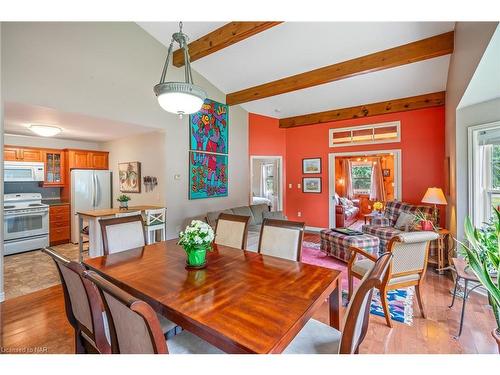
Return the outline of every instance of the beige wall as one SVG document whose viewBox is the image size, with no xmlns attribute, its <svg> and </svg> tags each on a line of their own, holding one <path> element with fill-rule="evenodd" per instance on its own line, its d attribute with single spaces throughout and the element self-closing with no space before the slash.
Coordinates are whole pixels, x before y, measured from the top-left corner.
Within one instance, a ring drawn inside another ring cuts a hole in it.
<svg viewBox="0 0 500 375">
<path fill-rule="evenodd" d="M 466 125 L 457 123 L 456 111 L 462 97 L 489 42 L 499 22 L 457 22 L 455 26 L 455 39 L 454 52 L 451 57 L 447 81 L 446 100 L 446 127 L 445 152 L 450 158 L 450 190 L 449 203 L 447 207 L 447 221 L 453 233 L 461 238 L 463 233 L 462 228 L 462 223 L 467 211 L 467 184 L 463 182 L 467 175 L 467 148 L 465 140 L 467 136 Z"/>
<path fill-rule="evenodd" d="M 144 185 L 141 180 L 141 193 L 126 193 L 131 199 L 130 205 L 165 205 L 165 185 L 166 157 L 166 136 L 165 132 L 157 131 L 152 132 L 132 137 L 104 143 L 102 148 L 109 151 L 109 168 L 112 172 L 113 202 L 113 206 L 117 205 L 116 198 L 120 195 L 119 186 L 118 164 L 123 162 L 138 161 L 141 163 L 141 178 L 145 176 L 154 176 L 158 178 L 158 186 L 151 192 L 146 192 Z"/>
<path fill-rule="evenodd" d="M 4 134 L 4 144 L 16 146 L 34 147 L 59 149 L 70 148 L 78 149 L 99 150 L 101 149 L 101 143 L 61 139 L 59 138 L 52 138 L 32 136 L 8 134 Z"/>
</svg>

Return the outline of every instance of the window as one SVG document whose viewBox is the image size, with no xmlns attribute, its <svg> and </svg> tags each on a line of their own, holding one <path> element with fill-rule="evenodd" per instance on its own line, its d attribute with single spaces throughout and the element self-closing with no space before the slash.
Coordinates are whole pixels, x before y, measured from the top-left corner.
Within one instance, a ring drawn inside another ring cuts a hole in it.
<svg viewBox="0 0 500 375">
<path fill-rule="evenodd" d="M 491 210 L 491 206 L 499 208 L 500 206 L 500 145 L 494 144 L 496 145 L 491 145 L 491 157 L 490 161 L 489 170 L 490 175 L 489 182 L 487 189 L 489 196 L 489 203 L 487 212 L 489 217 L 493 213 Z"/>
<path fill-rule="evenodd" d="M 400 121 L 395 121 L 393 122 L 389 122 L 371 125 L 351 127 L 347 128 L 330 129 L 329 134 L 329 147 L 340 147 L 378 143 L 399 142 L 400 140 Z"/>
<path fill-rule="evenodd" d="M 371 189 L 372 169 L 372 163 L 357 163 L 352 165 L 351 170 L 351 176 L 353 192 L 355 194 L 370 194 Z"/>
</svg>

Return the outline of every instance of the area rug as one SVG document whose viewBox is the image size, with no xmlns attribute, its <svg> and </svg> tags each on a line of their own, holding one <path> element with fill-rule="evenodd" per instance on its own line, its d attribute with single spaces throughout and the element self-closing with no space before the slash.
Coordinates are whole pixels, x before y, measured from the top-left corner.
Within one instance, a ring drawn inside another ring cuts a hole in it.
<svg viewBox="0 0 500 375">
<path fill-rule="evenodd" d="M 344 305 L 347 305 L 347 266 L 344 262 L 340 261 L 321 252 L 320 247 L 320 243 L 309 241 L 304 241 L 302 250 L 301 261 L 305 263 L 338 270 L 342 272 L 342 281 L 343 299 Z M 393 290 L 388 292 L 389 309 L 392 320 L 406 324 L 411 325 L 413 320 L 413 301 L 414 289 L 412 288 Z M 380 299 L 380 294 L 378 290 L 375 290 L 370 309 L 371 314 L 384 317 L 384 315 Z M 359 280 L 354 279 L 354 286 L 356 289 Z"/>
</svg>

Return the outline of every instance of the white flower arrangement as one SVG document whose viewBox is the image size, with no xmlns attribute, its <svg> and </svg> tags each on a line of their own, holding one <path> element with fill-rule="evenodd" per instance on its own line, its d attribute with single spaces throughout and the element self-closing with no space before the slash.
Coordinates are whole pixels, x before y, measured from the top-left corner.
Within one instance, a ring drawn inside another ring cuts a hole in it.
<svg viewBox="0 0 500 375">
<path fill-rule="evenodd" d="M 202 221 L 198 220 L 193 220 L 190 225 L 187 226 L 184 231 L 179 233 L 179 240 L 178 244 L 184 247 L 185 251 L 189 250 L 202 247 L 209 248 L 215 237 L 213 229 L 206 223 Z"/>
</svg>

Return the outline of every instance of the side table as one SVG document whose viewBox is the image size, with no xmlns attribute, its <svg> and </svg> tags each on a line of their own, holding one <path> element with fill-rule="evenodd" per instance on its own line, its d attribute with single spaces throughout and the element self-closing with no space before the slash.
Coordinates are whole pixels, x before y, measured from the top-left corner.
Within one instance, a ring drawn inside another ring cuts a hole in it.
<svg viewBox="0 0 500 375">
<path fill-rule="evenodd" d="M 437 254 L 429 254 L 429 258 L 428 263 L 436 265 L 436 271 L 439 274 L 443 274 L 445 269 L 450 263 L 450 253 L 454 252 L 455 250 L 454 240 L 453 239 L 450 231 L 444 228 L 440 228 L 435 232 L 440 236 L 437 240 L 438 244 Z"/>
</svg>

